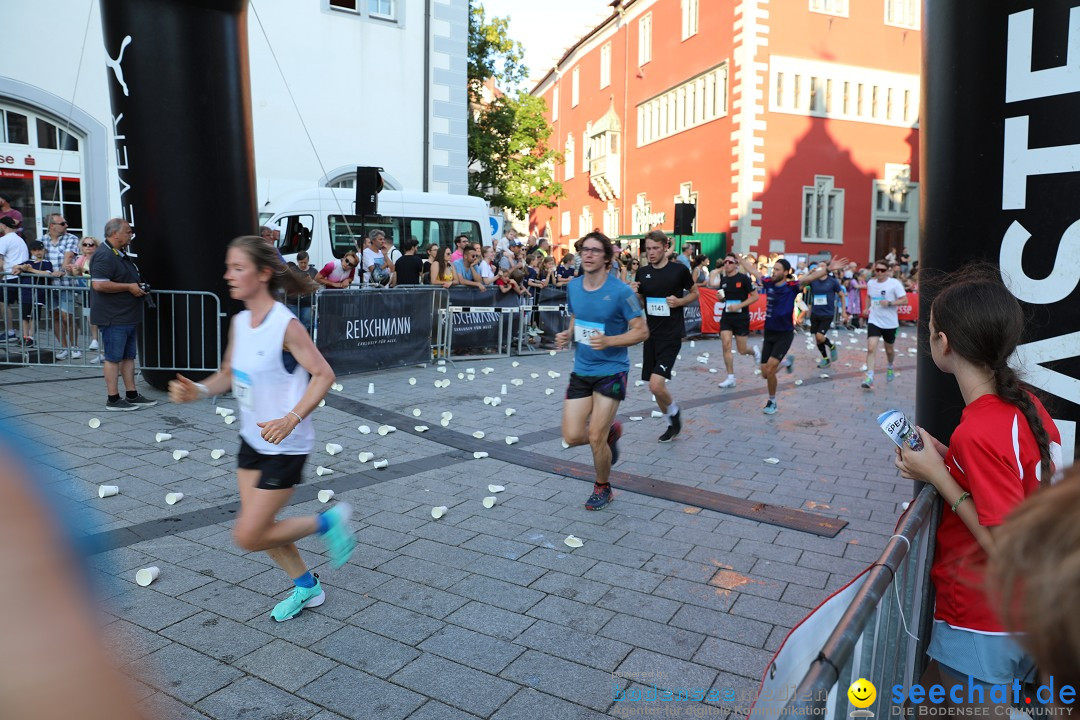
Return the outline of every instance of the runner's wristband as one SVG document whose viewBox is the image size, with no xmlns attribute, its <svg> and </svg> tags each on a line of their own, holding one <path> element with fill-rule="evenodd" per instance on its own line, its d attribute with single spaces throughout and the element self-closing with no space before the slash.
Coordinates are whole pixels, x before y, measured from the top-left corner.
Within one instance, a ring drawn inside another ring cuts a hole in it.
<svg viewBox="0 0 1080 720">
<path fill-rule="evenodd" d="M 209 390 L 204 384 L 198 383 L 194 383 L 198 390 L 200 399 L 204 399 L 210 396 Z"/>
<path fill-rule="evenodd" d="M 963 502 L 971 497 L 970 492 L 965 492 L 952 504 L 952 510 L 955 514 L 957 512 L 958 508 Z"/>
</svg>

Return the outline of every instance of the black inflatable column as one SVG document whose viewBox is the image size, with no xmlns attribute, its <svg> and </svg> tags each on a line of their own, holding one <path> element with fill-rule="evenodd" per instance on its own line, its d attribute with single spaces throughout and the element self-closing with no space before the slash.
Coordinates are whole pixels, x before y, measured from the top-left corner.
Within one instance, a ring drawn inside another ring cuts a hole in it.
<svg viewBox="0 0 1080 720">
<path fill-rule="evenodd" d="M 130 221 L 137 236 L 133 244 L 143 278 L 157 289 L 213 292 L 221 298 L 223 311 L 228 300 L 222 275 L 225 247 L 234 236 L 254 233 L 257 221 L 247 45 L 246 0 L 156 0 L 149 2 L 100 0 L 119 172 L 122 215 Z M 157 312 L 147 311 L 145 347 L 140 349 L 146 367 L 167 367 L 174 362 L 187 367 L 216 367 L 221 348 L 213 341 L 222 322 L 196 301 L 189 305 L 162 297 Z M 144 370 L 143 375 L 154 387 L 164 388 L 173 371 Z"/>
<path fill-rule="evenodd" d="M 1080 0 L 998 0 L 991 2 L 925 2 L 923 92 L 921 120 L 922 235 L 920 249 L 922 287 L 929 291 L 934 274 L 955 270 L 976 260 L 997 264 L 1006 282 L 1030 317 L 1025 338 L 1013 361 L 1028 382 L 1039 390 L 1061 431 L 1066 462 L 1075 454 L 1075 424 L 1080 414 L 1080 204 Z M 946 442 L 964 407 L 954 380 L 938 371 L 930 357 L 926 325 L 930 314 L 930 293 L 921 295 L 917 421 Z"/>
</svg>

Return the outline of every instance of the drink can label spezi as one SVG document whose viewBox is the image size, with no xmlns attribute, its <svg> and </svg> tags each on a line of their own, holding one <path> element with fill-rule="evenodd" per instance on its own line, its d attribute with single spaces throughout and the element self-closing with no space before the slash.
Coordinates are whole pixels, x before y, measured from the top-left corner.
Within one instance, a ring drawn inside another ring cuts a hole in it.
<svg viewBox="0 0 1080 720">
<path fill-rule="evenodd" d="M 921 437 L 915 429 L 909 422 L 902 411 L 893 409 L 880 414 L 877 419 L 881 428 L 893 441 L 899 448 L 906 448 L 916 451 L 921 451 L 924 447 Z"/>
</svg>

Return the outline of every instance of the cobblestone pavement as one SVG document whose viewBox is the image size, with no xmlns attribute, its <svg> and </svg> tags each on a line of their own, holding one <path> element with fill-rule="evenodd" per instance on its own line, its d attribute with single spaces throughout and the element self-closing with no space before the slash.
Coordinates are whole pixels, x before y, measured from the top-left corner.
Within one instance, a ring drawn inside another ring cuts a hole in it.
<svg viewBox="0 0 1080 720">
<path fill-rule="evenodd" d="M 324 510 L 316 491 L 330 488 L 356 508 L 359 548 L 345 569 L 332 570 L 317 538 L 299 542 L 303 556 L 325 584 L 327 602 L 286 623 L 273 623 L 268 612 L 292 584 L 262 553 L 243 553 L 232 543 L 237 435 L 209 402 L 176 407 L 154 390 L 143 390 L 163 403 L 134 413 L 107 413 L 101 375 L 60 365 L 0 371 L 0 411 L 12 430 L 33 442 L 43 481 L 97 549 L 87 561 L 98 590 L 106 640 L 129 675 L 140 705 L 154 718 L 584 718 L 641 714 L 649 709 L 614 699 L 632 684 L 733 692 L 737 700 L 675 707 L 688 717 L 744 714 L 767 662 L 790 628 L 882 550 L 912 486 L 894 471 L 889 441 L 876 426 L 875 415 L 888 408 L 914 409 L 914 329 L 900 338 L 896 382 L 885 383 L 883 357 L 876 390 L 859 389 L 865 335 L 840 332 L 841 359 L 821 377 L 816 351 L 795 338 L 796 372 L 780 376 L 779 414 L 763 416 L 764 386 L 748 358 L 736 357 L 737 388 L 718 390 L 724 374 L 718 339 L 685 343 L 671 390 L 685 408 L 683 433 L 670 445 L 656 442 L 665 421 L 653 418 L 648 386 L 632 386 L 620 413 L 625 429 L 617 471 L 846 520 L 847 526 L 832 539 L 625 491 L 603 512 L 582 509 L 592 480 L 552 471 L 592 463 L 587 448 L 561 448 L 561 399 L 572 364 L 568 353 L 447 363 L 445 375 L 432 365 L 347 377 L 316 414 L 317 447 L 287 515 Z M 148 588 L 135 585 L 135 570 L 158 565 L 161 576 Z M 482 506 L 489 482 L 507 487 L 490 510 Z M 357 461 L 361 450 L 390 461 L 385 471 Z M 118 484 L 121 494 L 99 500 L 97 485 Z M 569 533 L 584 541 L 576 550 L 562 544 Z M 382 421 L 399 428 L 384 437 L 375 431 Z M 164 503 L 167 492 L 185 493 L 176 506 Z M 429 510 L 442 504 L 450 510 L 436 521 Z M 344 447 L 332 457 L 322 447 L 330 441 Z M 503 398 L 497 408 L 482 402 L 485 395 Z M 439 425 L 443 411 L 454 413 L 447 428 Z M 171 453 L 180 448 L 191 455 L 177 462 Z M 157 444 L 158 431 L 174 437 Z M 334 471 L 317 477 L 319 464 Z"/>
</svg>

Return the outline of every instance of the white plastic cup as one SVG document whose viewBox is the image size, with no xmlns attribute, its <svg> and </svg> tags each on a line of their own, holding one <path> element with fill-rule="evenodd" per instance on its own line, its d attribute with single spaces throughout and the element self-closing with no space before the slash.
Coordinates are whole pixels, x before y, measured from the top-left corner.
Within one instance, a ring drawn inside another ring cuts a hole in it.
<svg viewBox="0 0 1080 720">
<path fill-rule="evenodd" d="M 482 503 L 485 508 L 489 509 L 495 505 L 498 499 L 494 496 L 488 496 L 483 499 Z"/>
<path fill-rule="evenodd" d="M 161 432 L 155 434 L 155 441 L 159 443 L 172 439 L 173 438 L 172 434 Z"/>
<path fill-rule="evenodd" d="M 318 498 L 321 503 L 327 503 L 334 497 L 335 493 L 333 490 L 327 489 L 318 491 Z"/>
<path fill-rule="evenodd" d="M 136 583 L 140 586 L 144 587 L 148 586 L 158 578 L 160 574 L 160 568 L 156 566 L 153 566 L 141 569 L 136 572 Z"/>
<path fill-rule="evenodd" d="M 316 471 L 318 476 L 321 476 L 333 473 L 333 469 L 322 466 L 318 466 Z"/>
<path fill-rule="evenodd" d="M 326 452 L 332 456 L 342 452 L 343 448 L 340 444 L 332 443 L 327 443 L 325 448 Z"/>
<path fill-rule="evenodd" d="M 383 469 L 389 466 L 388 460 L 382 459 L 384 460 L 375 461 L 372 466 L 376 469 Z"/>
<path fill-rule="evenodd" d="M 515 436 L 508 436 L 504 439 L 507 445 L 512 445 L 518 442 L 519 438 Z"/>
<path fill-rule="evenodd" d="M 175 450 L 172 455 L 174 459 L 178 461 L 189 456 L 190 452 L 186 450 Z"/>
<path fill-rule="evenodd" d="M 225 417 L 229 416 L 234 414 L 234 410 L 220 406 L 215 408 L 215 414 Z"/>
<path fill-rule="evenodd" d="M 375 394 L 375 386 L 373 382 L 369 382 L 368 389 L 368 394 Z"/>
<path fill-rule="evenodd" d="M 184 498 L 184 494 L 179 492 L 174 492 L 166 494 L 165 500 L 168 505 L 174 505 Z"/>
<path fill-rule="evenodd" d="M 445 515 L 448 510 L 448 506 L 438 506 L 432 508 L 431 512 L 431 516 L 435 519 L 439 519 Z"/>
<path fill-rule="evenodd" d="M 500 394 L 505 395 L 508 393 L 507 385 L 502 383 L 501 387 Z"/>
<path fill-rule="evenodd" d="M 114 485 L 99 485 L 98 492 L 99 498 L 104 498 L 116 495 L 119 493 L 119 487 Z"/>
<path fill-rule="evenodd" d="M 88 422 L 89 427 L 92 429 L 96 429 L 100 427 L 101 423 L 100 419 L 96 418 L 91 418 Z"/>
<path fill-rule="evenodd" d="M 213 449 L 211 452 L 211 458 L 215 460 L 221 459 L 225 454 L 225 449 Z"/>
<path fill-rule="evenodd" d="M 227 415 L 224 419 L 225 424 L 229 425 L 233 424 L 236 420 L 235 416 L 231 415 Z"/>
<path fill-rule="evenodd" d="M 358 460 L 362 463 L 366 463 L 372 460 L 373 456 L 374 458 L 373 453 L 369 452 L 360 452 L 358 456 Z"/>
</svg>

